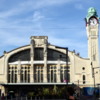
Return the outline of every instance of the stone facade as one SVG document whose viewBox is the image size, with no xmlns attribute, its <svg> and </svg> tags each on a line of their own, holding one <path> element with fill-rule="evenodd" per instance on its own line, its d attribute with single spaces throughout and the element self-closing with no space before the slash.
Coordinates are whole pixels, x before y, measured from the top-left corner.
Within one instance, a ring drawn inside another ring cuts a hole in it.
<svg viewBox="0 0 100 100">
<path fill-rule="evenodd" d="M 69 84 L 77 84 L 81 87 L 93 87 L 94 85 L 94 78 L 95 78 L 95 86 L 96 85 L 100 83 L 100 76 L 99 65 L 98 38 L 98 23 L 95 25 L 91 26 L 90 23 L 90 19 L 95 17 L 98 22 L 97 14 L 96 16 L 92 15 L 93 16 L 88 16 L 88 19 L 86 19 L 86 25 L 88 41 L 88 58 L 84 58 L 80 57 L 80 55 L 75 53 L 75 51 L 68 51 L 68 56 L 66 55 L 67 48 L 63 48 L 52 45 L 49 43 L 48 42 L 48 37 L 46 36 L 33 36 L 29 39 L 31 39 L 30 45 L 27 45 L 13 50 L 9 52 L 4 52 L 4 55 L 0 57 L 0 87 L 1 93 L 5 93 L 6 96 L 7 91 L 5 86 L 10 85 L 23 85 L 28 84 L 32 85 L 41 84 L 66 84 L 66 82 Z M 93 74 L 95 75 L 95 77 L 94 76 L 93 78 Z M 93 72 L 93 68 L 94 70 L 94 74 Z M 92 8 L 90 9 L 95 9 L 93 8 Z M 66 58 L 67 56 L 67 60 Z"/>
</svg>

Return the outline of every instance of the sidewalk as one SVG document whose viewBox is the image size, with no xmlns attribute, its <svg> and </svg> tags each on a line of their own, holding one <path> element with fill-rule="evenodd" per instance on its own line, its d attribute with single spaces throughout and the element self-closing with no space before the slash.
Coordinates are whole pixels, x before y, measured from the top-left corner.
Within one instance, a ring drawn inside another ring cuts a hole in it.
<svg viewBox="0 0 100 100">
<path fill-rule="evenodd" d="M 77 100 L 100 100 L 100 99 L 93 96 L 82 96 Z"/>
</svg>

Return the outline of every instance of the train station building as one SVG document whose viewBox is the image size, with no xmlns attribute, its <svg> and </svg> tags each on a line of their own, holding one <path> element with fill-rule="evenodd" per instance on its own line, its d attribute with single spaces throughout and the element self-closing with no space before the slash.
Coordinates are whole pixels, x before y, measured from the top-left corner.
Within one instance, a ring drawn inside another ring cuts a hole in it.
<svg viewBox="0 0 100 100">
<path fill-rule="evenodd" d="M 87 36 L 88 46 L 88 56 L 89 57 L 85 58 L 82 57 L 73 50 L 74 51 L 70 51 L 69 52 L 68 47 L 59 47 L 55 45 L 49 43 L 48 38 L 50 37 L 44 36 L 31 36 L 30 40 L 30 44 L 25 46 L 20 47 L 8 52 L 4 52 L 3 56 L 0 57 L 0 92 L 5 94 L 6 96 L 9 91 L 13 91 L 17 94 L 21 94 L 18 92 L 25 91 L 31 91 L 34 87 L 55 85 L 62 86 L 71 85 L 76 84 L 74 85 L 79 85 L 80 88 L 87 87 L 93 87 L 100 83 L 100 79 L 99 60 L 99 42 L 98 44 L 99 36 L 99 18 L 95 9 L 96 8 L 89 8 L 88 13 L 85 19 Z"/>
</svg>

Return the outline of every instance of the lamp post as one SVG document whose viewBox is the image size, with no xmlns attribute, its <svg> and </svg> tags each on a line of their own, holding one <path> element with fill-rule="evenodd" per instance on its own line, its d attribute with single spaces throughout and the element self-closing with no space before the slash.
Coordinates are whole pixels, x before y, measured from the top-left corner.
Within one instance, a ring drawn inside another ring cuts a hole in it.
<svg viewBox="0 0 100 100">
<path fill-rule="evenodd" d="M 94 69 L 100 68 L 100 67 L 93 67 L 92 61 L 91 63 L 92 73 L 92 75 L 94 83 L 94 97 L 95 95 L 95 76 Z"/>
<path fill-rule="evenodd" d="M 94 85 L 94 93 L 95 93 L 95 79 L 94 68 L 92 62 L 91 62 L 92 74 Z M 94 94 L 94 95 L 95 95 L 95 94 Z"/>
<path fill-rule="evenodd" d="M 65 49 L 66 51 L 66 90 L 67 92 L 68 82 L 68 48 L 66 47 L 60 47 L 56 46 L 56 48 Z"/>
<path fill-rule="evenodd" d="M 69 78 L 68 73 L 68 48 L 66 48 L 66 76 L 67 74 L 66 79 L 66 90 L 67 92 Z M 68 96 L 67 97 L 68 99 Z"/>
<path fill-rule="evenodd" d="M 65 49 L 66 51 L 66 66 L 67 70 L 66 70 L 67 72 L 66 75 L 67 73 L 66 78 L 66 83 L 68 86 L 68 48 L 66 47 L 60 47 L 56 46 L 56 48 Z"/>
<path fill-rule="evenodd" d="M 98 90 L 99 88 L 98 92 L 99 90 L 99 96 L 98 100 L 100 100 L 100 84 L 96 84 L 98 85 Z"/>
</svg>

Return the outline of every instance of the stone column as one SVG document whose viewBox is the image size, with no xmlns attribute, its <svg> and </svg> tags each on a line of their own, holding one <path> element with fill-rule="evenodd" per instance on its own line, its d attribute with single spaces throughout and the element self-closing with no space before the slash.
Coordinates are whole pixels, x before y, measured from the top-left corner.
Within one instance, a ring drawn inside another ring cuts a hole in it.
<svg viewBox="0 0 100 100">
<path fill-rule="evenodd" d="M 45 38 L 44 43 L 44 70 L 43 74 L 44 72 L 43 77 L 43 82 L 46 83 L 47 83 L 47 40 Z"/>
<path fill-rule="evenodd" d="M 6 84 L 8 81 L 8 66 L 9 66 L 7 57 L 7 53 L 8 52 L 4 51 L 4 65 L 3 69 L 4 81 Z"/>
<path fill-rule="evenodd" d="M 19 59 L 18 63 L 18 67 L 17 71 L 18 69 L 17 74 L 17 83 L 20 83 L 22 81 L 20 80 L 21 74 L 21 61 Z"/>
<path fill-rule="evenodd" d="M 58 59 L 57 70 L 57 83 L 60 83 L 61 81 L 60 75 L 61 71 L 60 66 L 60 59 Z"/>
<path fill-rule="evenodd" d="M 34 81 L 34 48 L 35 44 L 34 40 L 31 39 L 31 43 L 30 46 L 31 44 L 31 49 L 30 53 L 31 61 L 30 74 L 30 82 L 33 83 Z"/>
</svg>

